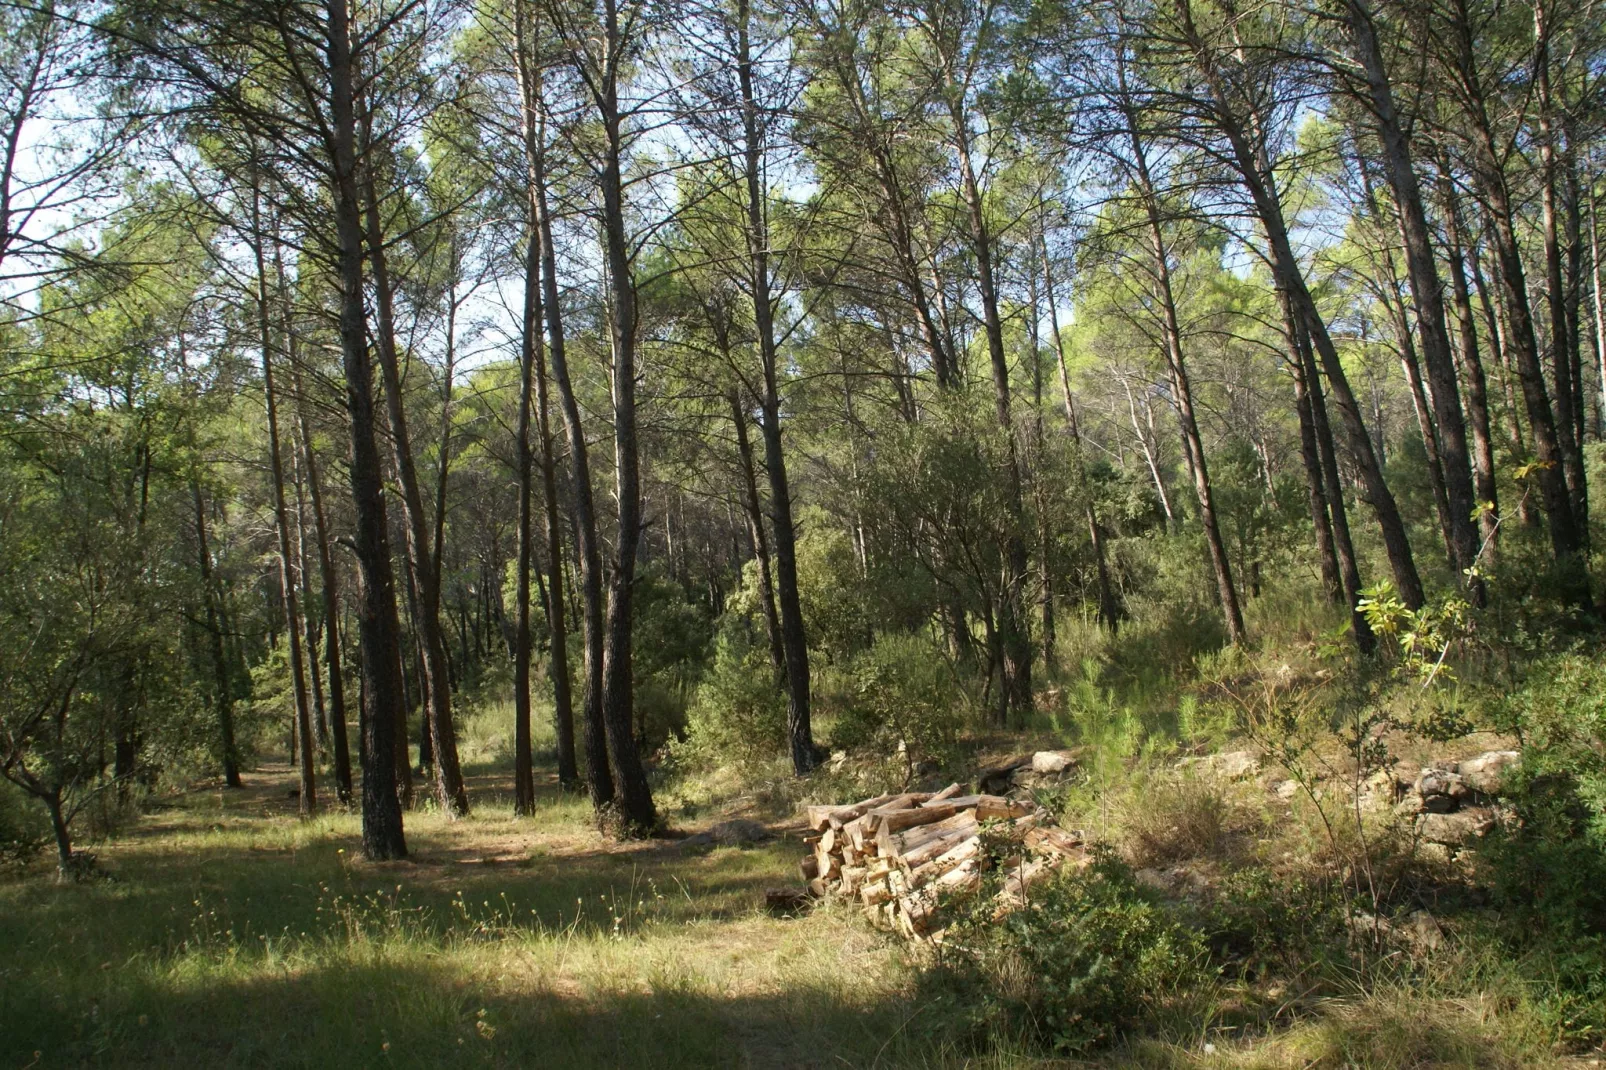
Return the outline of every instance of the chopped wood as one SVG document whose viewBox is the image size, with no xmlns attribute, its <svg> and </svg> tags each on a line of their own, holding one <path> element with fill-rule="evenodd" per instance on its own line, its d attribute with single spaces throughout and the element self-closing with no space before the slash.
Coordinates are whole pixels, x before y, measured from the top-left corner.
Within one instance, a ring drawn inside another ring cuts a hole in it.
<svg viewBox="0 0 1606 1070">
<path fill-rule="evenodd" d="M 842 806 L 809 806 L 807 819 L 820 833 L 807 839 L 810 850 L 799 866 L 812 896 L 836 895 L 859 900 L 872 923 L 913 940 L 940 942 L 943 929 L 933 927 L 943 904 L 954 895 L 973 894 L 982 887 L 983 871 L 1000 861 L 997 852 L 1004 848 L 1009 862 L 996 900 L 995 917 L 1025 904 L 1031 884 L 1064 864 L 1085 865 L 1089 857 L 1083 833 L 1056 828 L 1047 814 L 1032 803 L 989 794 L 963 795 L 957 782 L 934 794 L 910 792 L 881 796 Z M 982 834 L 984 821 L 989 831 L 986 851 Z"/>
</svg>

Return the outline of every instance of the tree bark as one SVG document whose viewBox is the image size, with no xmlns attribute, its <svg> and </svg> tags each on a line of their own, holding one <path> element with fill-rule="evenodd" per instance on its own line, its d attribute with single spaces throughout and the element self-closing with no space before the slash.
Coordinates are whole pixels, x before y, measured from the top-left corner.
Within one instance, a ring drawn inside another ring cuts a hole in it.
<svg viewBox="0 0 1606 1070">
<path fill-rule="evenodd" d="M 1410 609 L 1420 608 L 1426 600 L 1406 531 L 1395 500 L 1383 476 L 1382 467 L 1333 340 L 1309 290 L 1288 233 L 1280 198 L 1262 147 L 1256 147 L 1225 86 L 1219 66 L 1195 26 L 1189 0 L 1176 0 L 1176 10 L 1188 45 L 1212 96 L 1211 118 L 1228 143 L 1233 164 L 1251 198 L 1267 239 L 1268 255 L 1278 287 L 1287 292 L 1295 316 L 1305 327 L 1330 385 L 1369 504 L 1376 518 L 1400 598 Z"/>
<path fill-rule="evenodd" d="M 747 416 L 742 406 L 738 391 L 733 388 L 727 396 L 737 440 L 739 462 L 743 483 L 744 508 L 752 551 L 758 567 L 759 592 L 769 643 L 771 661 L 778 680 L 786 680 L 786 659 L 773 589 L 770 550 L 764 524 L 764 515 L 757 488 L 752 449 L 747 429 Z"/>
<path fill-rule="evenodd" d="M 222 625 L 217 608 L 218 593 L 213 574 L 205 509 L 199 482 L 192 482 L 199 571 L 202 587 L 215 691 L 213 696 L 218 725 L 221 761 L 225 786 L 231 788 L 242 788 L 233 714 L 233 691 L 225 650 Z"/>
<path fill-rule="evenodd" d="M 1122 96 L 1121 104 L 1146 220 L 1154 274 L 1155 296 L 1162 315 L 1163 349 L 1174 390 L 1184 451 L 1200 508 L 1200 519 L 1210 553 L 1219 598 L 1232 644 L 1241 647 L 1247 644 L 1247 634 L 1228 557 L 1216 515 L 1214 497 L 1182 347 L 1182 339 L 1159 204 L 1138 119 L 1127 92 L 1124 59 L 1117 58 L 1117 75 Z"/>
<path fill-rule="evenodd" d="M 1087 472 L 1073 394 L 1069 381 L 1067 360 L 1057 312 L 1052 265 L 1044 236 L 1041 246 L 1045 283 L 1045 291 L 1054 343 L 1063 403 L 1074 455 L 1074 474 L 1085 501 L 1084 512 L 1095 561 L 1098 591 L 1099 619 L 1115 636 L 1124 613 L 1115 593 L 1108 566 L 1103 534 L 1094 501 L 1092 484 Z"/>
<path fill-rule="evenodd" d="M 763 144 L 759 130 L 749 35 L 749 3 L 738 0 L 738 77 L 743 109 L 743 162 L 746 196 L 749 284 L 762 367 L 761 430 L 765 452 L 765 468 L 769 478 L 771 519 L 774 532 L 776 588 L 788 694 L 788 741 L 795 775 L 804 775 L 819 762 L 812 734 L 809 656 L 798 586 L 794 518 L 782 436 L 772 285 L 768 260 L 769 236 L 761 178 Z"/>
<path fill-rule="evenodd" d="M 368 259 L 373 272 L 377 321 L 376 340 L 396 471 L 401 491 L 407 564 L 411 581 L 417 588 L 418 604 L 415 622 L 422 650 L 424 704 L 430 727 L 436 795 L 443 812 L 453 818 L 468 814 L 469 805 L 458 756 L 443 632 L 440 621 L 440 598 L 429 531 L 429 517 L 425 509 L 411 449 L 393 315 L 393 289 L 389 274 L 373 160 L 363 168 L 364 211 Z"/>
<path fill-rule="evenodd" d="M 613 352 L 612 387 L 618 531 L 610 576 L 603 660 L 602 711 L 621 824 L 628 834 L 646 834 L 657 826 L 657 815 L 634 735 L 633 621 L 636 564 L 643 521 L 637 434 L 636 387 L 637 307 L 625 212 L 622 169 L 624 122 L 619 105 L 618 86 L 629 43 L 621 31 L 618 0 L 603 0 L 605 60 L 594 84 L 594 101 L 602 129 L 603 157 L 600 179 L 604 249 L 609 288 L 608 325 Z"/>
<path fill-rule="evenodd" d="M 256 292 L 258 338 L 263 371 L 273 499 L 279 563 L 281 600 L 286 614 L 286 628 L 293 692 L 299 778 L 298 812 L 305 819 L 317 811 L 311 720 L 299 621 L 278 423 L 276 390 L 272 354 L 272 337 L 267 265 L 263 246 L 266 240 L 260 209 L 260 186 L 253 173 L 251 215 L 253 231 L 251 244 L 257 273 Z"/>
<path fill-rule="evenodd" d="M 1462 378 L 1466 387 L 1468 424 L 1472 436 L 1474 484 L 1477 501 L 1481 554 L 1492 554 L 1496 545 L 1499 525 L 1498 496 L 1486 381 L 1478 344 L 1478 335 L 1465 261 L 1463 224 L 1448 162 L 1442 161 L 1439 182 L 1448 242 L 1447 252 L 1456 317 Z"/>
<path fill-rule="evenodd" d="M 1474 490 L 1465 424 L 1439 280 L 1424 203 L 1407 136 L 1399 117 L 1369 0 L 1345 0 L 1351 35 L 1368 86 L 1370 109 L 1379 135 L 1385 167 L 1394 197 L 1426 369 L 1436 435 L 1432 443 L 1439 462 L 1445 506 L 1445 535 L 1459 580 L 1476 606 L 1484 603 L 1484 583 L 1475 575 L 1467 575 L 1478 555 L 1478 538 L 1473 524 Z M 1404 323 L 1404 310 L 1396 315 Z"/>
<path fill-rule="evenodd" d="M 357 612 L 362 651 L 363 711 L 363 844 L 366 857 L 373 861 L 403 858 L 407 853 L 393 760 L 395 711 L 401 702 L 399 627 L 395 601 L 366 327 L 363 279 L 364 244 L 357 172 L 355 86 L 348 7 L 341 1 L 326 5 L 331 111 L 330 155 L 333 166 L 332 194 L 336 235 L 340 305 L 339 327 L 351 436 L 350 478 L 356 517 L 354 543 L 362 580 Z"/>
<path fill-rule="evenodd" d="M 572 481 L 571 494 L 584 652 L 583 727 L 588 788 L 593 806 L 599 813 L 615 799 L 615 786 L 610 766 L 602 703 L 603 689 L 604 617 L 601 556 L 587 446 L 581 412 L 570 375 L 547 191 L 544 148 L 537 139 L 531 161 L 534 207 L 541 232 L 542 254 L 541 274 L 552 376 L 557 389 L 567 440 Z M 531 71 L 532 95 L 538 105 L 540 98 L 539 72 Z"/>
</svg>

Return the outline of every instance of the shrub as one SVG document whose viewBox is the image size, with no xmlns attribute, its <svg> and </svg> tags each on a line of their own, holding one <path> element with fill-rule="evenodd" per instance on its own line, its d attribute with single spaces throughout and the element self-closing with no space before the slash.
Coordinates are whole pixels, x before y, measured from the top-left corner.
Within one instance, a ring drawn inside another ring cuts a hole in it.
<svg viewBox="0 0 1606 1070">
<path fill-rule="evenodd" d="M 728 761 L 751 763 L 773 756 L 784 743 L 786 727 L 786 698 L 777 681 L 766 649 L 744 643 L 739 632 L 725 632 L 718 638 L 713 664 L 700 682 L 686 714 L 686 739 L 671 746 L 677 761 L 696 767 L 710 767 Z"/>
<path fill-rule="evenodd" d="M 1209 995 L 1215 977 L 1201 933 L 1182 924 L 1169 908 L 1135 881 L 1127 866 L 1106 853 L 1084 870 L 1067 872 L 1034 889 L 1032 905 L 995 920 L 988 888 L 969 903 L 967 913 L 950 927 L 948 965 L 963 988 L 971 991 L 972 1021 L 976 1027 L 1025 1037 L 1045 1047 L 1072 1055 L 1105 1045 L 1129 1031 L 1179 1011 L 1187 1012 Z"/>
<path fill-rule="evenodd" d="M 898 759 L 909 776 L 926 759 L 947 757 L 965 720 L 965 697 L 939 652 L 923 637 L 907 635 L 883 635 L 855 659 L 853 667 L 854 688 L 849 704 L 832 728 L 832 746 L 851 749 L 869 749 Z"/>
</svg>

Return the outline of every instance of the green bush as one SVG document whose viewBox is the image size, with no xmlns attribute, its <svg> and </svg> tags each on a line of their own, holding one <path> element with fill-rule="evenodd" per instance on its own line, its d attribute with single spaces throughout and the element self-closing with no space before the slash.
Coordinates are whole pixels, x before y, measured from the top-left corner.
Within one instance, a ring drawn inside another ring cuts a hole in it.
<svg viewBox="0 0 1606 1070">
<path fill-rule="evenodd" d="M 1496 717 L 1522 741 L 1522 763 L 1504 779 L 1503 794 L 1515 817 L 1481 843 L 1478 854 L 1487 871 L 1500 934 L 1511 951 L 1543 967 L 1540 982 L 1559 1034 L 1569 1040 L 1597 1042 L 1606 1037 L 1606 667 L 1595 652 L 1564 654 L 1534 663 L 1522 684 L 1496 704 Z"/>
<path fill-rule="evenodd" d="M 832 727 L 831 744 L 836 748 L 868 750 L 894 757 L 911 776 L 916 766 L 929 759 L 943 760 L 949 755 L 965 722 L 965 696 L 940 653 L 923 636 L 883 634 L 853 661 L 853 692 L 848 705 Z"/>
<path fill-rule="evenodd" d="M 1210 997 L 1216 973 L 1210 964 L 1202 933 L 1182 924 L 1169 907 L 1135 881 L 1129 867 L 1105 853 L 1086 869 L 1069 872 L 1033 889 L 1032 905 L 995 920 L 990 887 L 974 898 L 949 930 L 947 966 L 967 997 L 958 1002 L 969 1006 L 973 1027 L 1028 1040 L 1058 1052 L 1077 1054 L 1109 1044 L 1128 1032 L 1175 1014 L 1188 1014 Z"/>
<path fill-rule="evenodd" d="M 767 649 L 744 642 L 740 632 L 726 631 L 716 640 L 714 661 L 698 686 L 686 714 L 686 739 L 671 746 L 677 762 L 703 769 L 730 762 L 750 763 L 772 757 L 784 745 L 786 726 L 786 698 L 777 681 Z"/>
</svg>

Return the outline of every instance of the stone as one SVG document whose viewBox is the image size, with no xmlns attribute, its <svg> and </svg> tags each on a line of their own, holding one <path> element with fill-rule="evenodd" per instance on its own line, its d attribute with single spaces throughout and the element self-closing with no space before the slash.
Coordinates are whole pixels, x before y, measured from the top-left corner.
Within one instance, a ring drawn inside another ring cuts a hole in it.
<svg viewBox="0 0 1606 1070">
<path fill-rule="evenodd" d="M 1424 952 L 1436 951 L 1443 942 L 1443 932 L 1436 918 L 1426 910 L 1419 909 L 1407 916 L 1402 925 L 1397 928 L 1401 934 L 1416 950 Z"/>
<path fill-rule="evenodd" d="M 1452 847 L 1462 846 L 1470 840 L 1485 835 L 1495 824 L 1493 812 L 1486 808 L 1471 808 L 1452 813 L 1424 813 L 1418 818 L 1417 829 L 1420 837 L 1425 841 Z"/>
<path fill-rule="evenodd" d="M 1459 763 L 1457 769 L 1459 775 L 1471 790 L 1487 795 L 1499 794 L 1502 780 L 1506 772 L 1520 761 L 1520 752 L 1505 750 L 1501 751 L 1490 751 Z"/>
<path fill-rule="evenodd" d="M 1244 779 L 1258 774 L 1260 770 L 1260 759 L 1251 751 L 1235 751 L 1214 756 L 1211 765 L 1214 772 L 1229 779 Z"/>
<path fill-rule="evenodd" d="M 1272 791 L 1279 798 L 1285 800 L 1291 800 L 1301 791 L 1298 781 L 1290 778 L 1279 781 L 1273 784 Z"/>
<path fill-rule="evenodd" d="M 1375 811 L 1390 808 L 1398 801 L 1399 787 L 1392 772 L 1387 770 L 1381 770 L 1371 775 L 1361 784 L 1357 797 L 1357 805 L 1363 810 Z"/>
<path fill-rule="evenodd" d="M 1076 764 L 1073 752 L 1065 750 L 1037 751 L 1031 758 L 1031 770 L 1038 774 L 1057 774 L 1065 772 L 1073 768 Z"/>
<path fill-rule="evenodd" d="M 1182 759 L 1176 763 L 1178 768 L 1188 768 L 1201 769 L 1214 775 L 1228 779 L 1238 780 L 1245 779 L 1258 775 L 1261 769 L 1260 758 L 1252 752 L 1245 750 L 1224 753 L 1202 757 L 1191 757 Z"/>
<path fill-rule="evenodd" d="M 1416 788 L 1424 797 L 1437 796 L 1446 796 L 1458 800 L 1463 799 L 1468 793 L 1468 789 L 1461 775 L 1456 772 L 1431 768 L 1423 771 L 1416 783 Z"/>
</svg>

